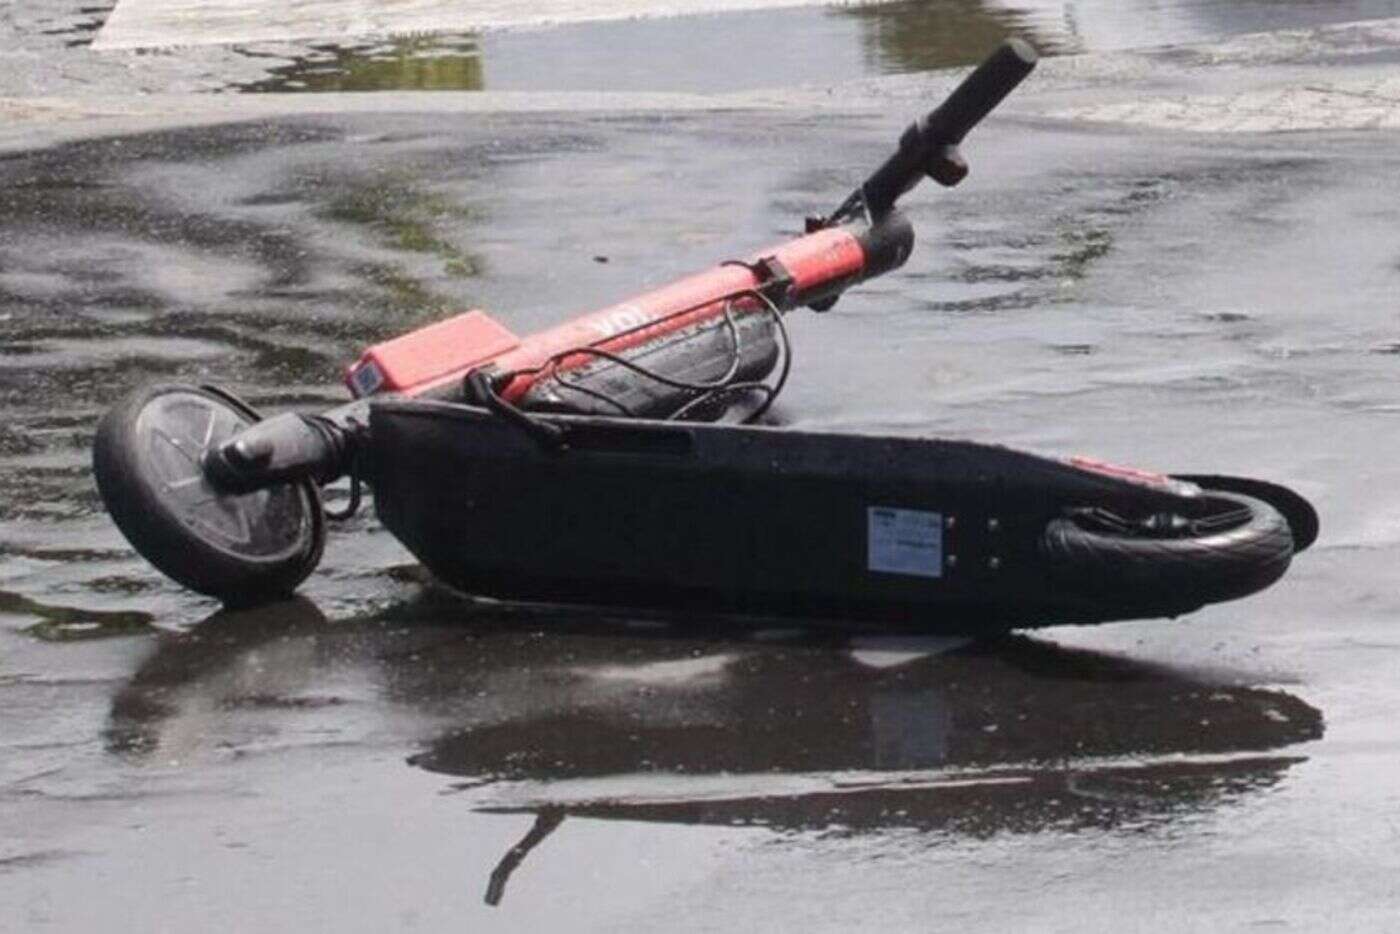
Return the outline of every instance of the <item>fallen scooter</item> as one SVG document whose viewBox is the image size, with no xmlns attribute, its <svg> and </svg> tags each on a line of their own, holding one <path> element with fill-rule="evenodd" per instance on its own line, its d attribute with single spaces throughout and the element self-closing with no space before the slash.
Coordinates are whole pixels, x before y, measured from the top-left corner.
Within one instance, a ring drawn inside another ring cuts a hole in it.
<svg viewBox="0 0 1400 934">
<path fill-rule="evenodd" d="M 797 431 L 753 425 L 782 389 L 792 362 L 784 316 L 798 307 L 828 310 L 848 287 L 903 265 L 913 246 L 913 230 L 894 203 L 926 175 L 952 187 L 968 173 L 957 144 L 1034 68 L 1035 52 L 1012 39 L 973 72 L 942 105 L 907 129 L 895 153 L 829 216 L 808 219 L 805 236 L 522 338 L 481 311 L 471 311 L 370 348 L 346 373 L 354 402 L 328 412 L 262 418 L 249 405 L 216 386 L 159 385 L 136 390 L 105 415 L 96 436 L 93 465 L 101 495 L 116 524 L 142 555 L 176 582 L 231 604 L 258 603 L 291 593 L 318 564 L 327 532 L 320 486 L 349 474 L 352 512 L 367 484 L 380 519 L 438 578 L 467 593 L 502 599 L 825 620 L 847 625 L 983 634 L 1024 627 L 1176 615 L 1271 585 L 1317 534 L 1317 514 L 1297 493 L 1262 481 L 1228 477 L 1171 477 L 1081 460 L 1060 461 L 977 443 Z"/>
</svg>

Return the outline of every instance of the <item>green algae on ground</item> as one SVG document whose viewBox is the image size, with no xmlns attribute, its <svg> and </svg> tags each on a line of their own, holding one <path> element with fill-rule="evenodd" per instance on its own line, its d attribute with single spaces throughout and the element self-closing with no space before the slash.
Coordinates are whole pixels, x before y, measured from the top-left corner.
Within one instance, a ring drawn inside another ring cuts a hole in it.
<svg viewBox="0 0 1400 934">
<path fill-rule="evenodd" d="M 39 621 L 24 627 L 21 631 L 37 639 L 50 642 L 73 642 L 142 634 L 152 630 L 154 619 L 153 614 L 137 611 L 102 611 L 40 603 L 16 593 L 0 591 L 0 615 L 37 616 Z"/>
<path fill-rule="evenodd" d="M 410 90 L 415 91 L 447 90 L 456 91 L 481 91 L 485 85 L 482 62 L 475 38 L 471 35 L 455 36 L 430 35 L 395 37 L 382 42 L 353 44 L 321 43 L 309 45 L 305 53 L 288 64 L 270 68 L 268 78 L 237 86 L 238 90 L 246 92 L 297 92 L 320 93 Z"/>
<path fill-rule="evenodd" d="M 478 259 L 434 231 L 434 226 L 443 221 L 471 222 L 478 219 L 471 209 L 450 202 L 442 196 L 416 189 L 406 182 L 388 176 L 349 189 L 335 198 L 319 212 L 324 219 L 368 227 L 379 233 L 391 247 L 411 252 L 431 254 L 444 260 L 446 273 L 460 277 L 473 277 L 480 273 L 480 264 Z"/>
<path fill-rule="evenodd" d="M 442 273 L 445 277 L 464 279 L 482 275 L 482 260 L 438 231 L 442 226 L 478 221 L 477 213 L 436 193 L 424 191 L 388 173 L 348 187 L 317 212 L 321 218 L 367 230 L 390 250 L 432 257 L 440 261 Z M 360 263 L 356 272 L 383 290 L 388 305 L 407 323 L 443 314 L 461 303 L 438 293 L 399 263 L 376 261 Z"/>
</svg>

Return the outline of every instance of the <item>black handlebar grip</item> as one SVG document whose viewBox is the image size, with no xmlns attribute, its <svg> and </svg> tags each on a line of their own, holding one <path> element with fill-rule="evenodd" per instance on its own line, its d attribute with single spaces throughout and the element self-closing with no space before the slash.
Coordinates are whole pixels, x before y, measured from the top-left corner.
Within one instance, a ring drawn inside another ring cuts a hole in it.
<svg viewBox="0 0 1400 934">
<path fill-rule="evenodd" d="M 877 221 L 892 210 L 897 199 L 919 182 L 927 174 L 932 174 L 945 184 L 954 184 L 966 174 L 966 166 L 952 149 L 1034 69 L 1038 55 L 1026 41 L 1012 38 L 1006 41 L 965 79 L 940 106 L 909 127 L 900 139 L 898 148 L 832 216 L 840 220 L 862 207 Z"/>
<path fill-rule="evenodd" d="M 924 145 L 956 145 L 1032 71 L 1039 57 L 1034 49 L 1023 40 L 1012 38 L 1007 40 L 966 78 L 939 107 L 929 113 L 923 122 L 922 134 Z"/>
</svg>

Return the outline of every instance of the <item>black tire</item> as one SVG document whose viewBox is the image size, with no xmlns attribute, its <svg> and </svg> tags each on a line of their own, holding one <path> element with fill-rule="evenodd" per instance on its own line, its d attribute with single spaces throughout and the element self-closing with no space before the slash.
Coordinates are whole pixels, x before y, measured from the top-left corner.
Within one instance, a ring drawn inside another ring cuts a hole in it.
<svg viewBox="0 0 1400 934">
<path fill-rule="evenodd" d="M 1294 542 L 1294 555 L 1301 553 L 1316 542 L 1320 529 L 1320 519 L 1314 507 L 1298 493 L 1281 485 L 1251 478 L 1223 475 L 1177 475 L 1173 478 L 1193 483 L 1210 490 L 1239 494 L 1269 503 L 1281 513 L 1288 522 Z"/>
<path fill-rule="evenodd" d="M 1101 595 L 1120 594 L 1135 601 L 1200 605 L 1245 596 L 1270 585 L 1285 573 L 1295 549 L 1289 523 L 1279 511 L 1264 501 L 1235 493 L 1207 489 L 1205 505 L 1221 516 L 1239 515 L 1239 523 L 1200 535 L 1155 535 L 1089 529 L 1072 517 L 1051 520 L 1041 539 L 1041 551 L 1049 561 L 1053 574 L 1075 590 Z"/>
<path fill-rule="evenodd" d="M 99 492 L 114 522 L 137 551 L 155 567 L 180 584 L 234 606 L 248 606 L 288 596 L 311 572 L 320 560 L 326 533 L 319 488 L 309 480 L 239 496 L 218 493 L 205 479 L 201 462 L 204 451 L 259 420 L 257 413 L 233 397 L 211 389 L 172 384 L 144 387 L 123 398 L 101 419 L 94 443 L 94 471 Z"/>
</svg>

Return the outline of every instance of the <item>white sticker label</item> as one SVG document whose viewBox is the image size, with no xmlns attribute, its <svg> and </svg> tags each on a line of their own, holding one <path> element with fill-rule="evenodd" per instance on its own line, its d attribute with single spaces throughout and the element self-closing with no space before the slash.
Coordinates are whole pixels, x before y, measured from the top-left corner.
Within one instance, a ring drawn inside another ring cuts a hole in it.
<svg viewBox="0 0 1400 934">
<path fill-rule="evenodd" d="M 868 567 L 869 571 L 936 578 L 941 578 L 943 567 L 943 517 L 941 513 L 873 506 L 868 508 Z"/>
</svg>

